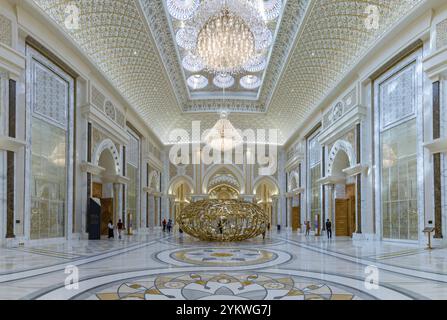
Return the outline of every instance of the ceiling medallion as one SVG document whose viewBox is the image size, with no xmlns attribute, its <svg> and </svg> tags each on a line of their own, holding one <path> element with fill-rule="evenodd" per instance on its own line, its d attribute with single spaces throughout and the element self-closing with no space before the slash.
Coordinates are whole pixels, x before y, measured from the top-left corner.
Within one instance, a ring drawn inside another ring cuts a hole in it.
<svg viewBox="0 0 447 320">
<path fill-rule="evenodd" d="M 188 78 L 187 82 L 190 88 L 194 90 L 201 89 L 205 88 L 208 84 L 208 79 L 205 77 L 201 75 L 193 75 Z"/>
<path fill-rule="evenodd" d="M 176 19 L 183 21 L 190 19 L 198 8 L 200 4 L 200 0 L 167 0 L 167 4 L 168 12 Z"/>
<path fill-rule="evenodd" d="M 224 152 L 233 149 L 239 145 L 243 142 L 243 138 L 239 132 L 232 124 L 228 119 L 227 113 L 223 112 L 220 114 L 220 118 L 214 126 L 209 131 L 204 138 L 204 142 L 214 150 Z"/>
<path fill-rule="evenodd" d="M 217 75 L 216 75 L 213 80 L 214 85 L 220 88 L 225 89 L 232 87 L 234 85 L 235 81 L 234 77 L 226 73 L 222 73 Z"/>
<path fill-rule="evenodd" d="M 252 89 L 257 89 L 261 84 L 261 79 L 258 77 L 254 75 L 249 75 L 242 77 L 240 80 L 240 84 L 243 88 L 251 90 Z"/>
</svg>

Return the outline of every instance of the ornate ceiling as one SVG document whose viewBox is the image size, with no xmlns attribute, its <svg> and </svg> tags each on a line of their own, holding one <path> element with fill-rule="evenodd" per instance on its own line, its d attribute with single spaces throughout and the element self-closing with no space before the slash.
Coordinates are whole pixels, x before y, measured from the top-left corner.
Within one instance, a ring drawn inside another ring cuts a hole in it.
<svg viewBox="0 0 447 320">
<path fill-rule="evenodd" d="M 169 17 L 166 13 L 163 0 L 79 0 L 75 2 L 80 10 L 80 29 L 65 29 L 65 9 L 73 0 L 33 0 L 47 15 L 61 26 L 138 112 L 164 143 L 169 143 L 169 133 L 174 129 L 180 128 L 191 131 L 191 121 L 200 120 L 202 129 L 211 128 L 218 119 L 217 111 L 224 107 L 233 110 L 230 119 L 237 129 L 280 129 L 279 144 L 284 143 L 298 128 L 321 99 L 335 86 L 354 64 L 382 34 L 423 0 L 310 0 L 284 0 L 284 11 L 273 46 L 271 57 L 256 100 L 239 99 L 237 95 L 223 104 L 222 99 L 194 99 L 189 92 L 173 39 Z M 367 10 L 368 5 L 376 6 L 380 14 L 379 28 L 366 28 Z"/>
</svg>

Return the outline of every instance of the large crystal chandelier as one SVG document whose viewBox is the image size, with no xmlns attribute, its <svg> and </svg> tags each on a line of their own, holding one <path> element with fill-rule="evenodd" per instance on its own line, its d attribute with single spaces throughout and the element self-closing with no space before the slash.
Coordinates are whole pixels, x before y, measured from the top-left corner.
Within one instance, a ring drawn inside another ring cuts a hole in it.
<svg viewBox="0 0 447 320">
<path fill-rule="evenodd" d="M 203 27 L 199 33 L 197 43 L 197 51 L 200 56 L 209 70 L 215 72 L 227 74 L 236 72 L 242 68 L 255 54 L 255 39 L 253 34 L 249 27 L 242 18 L 232 13 L 226 7 L 220 12 L 211 18 Z"/>
<path fill-rule="evenodd" d="M 220 114 L 220 118 L 214 126 L 208 133 L 204 138 L 204 142 L 214 150 L 223 152 L 231 150 L 242 143 L 243 141 L 242 137 L 236 128 L 231 123 L 228 118 L 227 113 L 223 112 Z"/>
</svg>

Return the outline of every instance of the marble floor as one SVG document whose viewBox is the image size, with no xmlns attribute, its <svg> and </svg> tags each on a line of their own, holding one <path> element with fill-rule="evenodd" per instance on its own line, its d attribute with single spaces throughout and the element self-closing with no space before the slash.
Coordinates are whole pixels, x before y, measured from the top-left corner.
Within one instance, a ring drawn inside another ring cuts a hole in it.
<svg viewBox="0 0 447 320">
<path fill-rule="evenodd" d="M 169 235 L 155 230 L 152 234 L 128 237 L 122 240 L 80 241 L 0 250 L 0 299 L 85 299 L 104 300 L 127 299 L 165 300 L 176 299 L 188 300 L 199 299 L 309 300 L 320 299 L 348 300 L 395 299 L 447 299 L 447 248 L 437 248 L 431 251 L 416 245 L 366 241 L 353 241 L 348 238 L 339 238 L 329 241 L 323 237 L 305 237 L 299 234 L 271 232 L 265 239 L 259 238 L 239 243 L 208 243 L 199 241 L 184 234 Z"/>
</svg>

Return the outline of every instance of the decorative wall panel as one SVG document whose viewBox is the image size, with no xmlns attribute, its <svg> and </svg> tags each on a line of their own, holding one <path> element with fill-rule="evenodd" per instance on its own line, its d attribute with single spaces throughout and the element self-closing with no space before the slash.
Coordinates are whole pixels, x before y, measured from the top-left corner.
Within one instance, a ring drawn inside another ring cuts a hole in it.
<svg viewBox="0 0 447 320">
<path fill-rule="evenodd" d="M 91 87 L 92 95 L 92 103 L 96 108 L 100 110 L 111 120 L 120 126 L 120 127 L 125 128 L 125 117 L 124 113 L 109 100 L 108 100 L 106 96 L 102 93 L 94 86 Z"/>
<path fill-rule="evenodd" d="M 48 120 L 56 123 L 61 127 L 65 129 L 67 125 L 68 115 L 68 111 L 67 107 L 69 99 L 69 86 L 67 82 L 58 75 L 45 66 L 42 65 L 36 60 L 33 65 L 33 69 L 35 81 L 33 84 L 34 90 L 33 112 L 38 115 L 43 117 Z"/>
<path fill-rule="evenodd" d="M 357 91 L 358 90 L 354 89 L 334 104 L 333 107 L 328 110 L 323 116 L 323 128 L 325 129 L 329 127 L 336 122 L 353 108 L 357 103 Z"/>
<path fill-rule="evenodd" d="M 12 46 L 12 21 L 3 15 L 0 15 L 0 42 L 8 46 Z"/>
<path fill-rule="evenodd" d="M 127 162 L 135 167 L 139 167 L 139 140 L 131 134 L 128 136 L 130 136 L 129 143 L 126 150 L 127 150 Z"/>
<path fill-rule="evenodd" d="M 447 18 L 436 25 L 436 48 L 439 49 L 445 46 L 447 46 Z"/>
<path fill-rule="evenodd" d="M 104 107 L 106 98 L 105 97 L 96 87 L 92 86 L 92 101 L 93 105 L 99 109 L 104 112 Z"/>
<path fill-rule="evenodd" d="M 27 105 L 29 109 L 27 121 L 29 128 L 27 132 L 27 140 L 31 142 L 27 147 L 28 156 L 26 184 L 27 199 L 25 204 L 29 213 L 29 235 L 31 239 L 59 238 L 67 236 L 66 229 L 71 233 L 73 194 L 73 132 L 74 92 L 74 79 L 52 62 L 40 53 L 28 46 L 27 51 L 27 78 L 28 96 Z"/>
<path fill-rule="evenodd" d="M 415 114 L 416 101 L 414 92 L 416 87 L 416 75 L 415 71 L 416 65 L 412 64 L 401 71 L 389 79 L 380 84 L 380 102 L 379 102 L 381 110 L 381 127 L 384 128 L 392 124 Z"/>
</svg>

